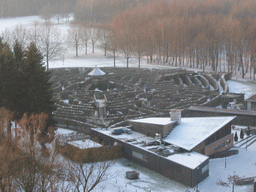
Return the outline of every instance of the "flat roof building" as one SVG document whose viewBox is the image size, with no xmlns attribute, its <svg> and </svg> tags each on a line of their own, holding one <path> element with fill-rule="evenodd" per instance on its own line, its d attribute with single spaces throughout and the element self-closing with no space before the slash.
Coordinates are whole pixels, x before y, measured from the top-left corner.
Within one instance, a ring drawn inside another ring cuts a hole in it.
<svg viewBox="0 0 256 192">
<path fill-rule="evenodd" d="M 128 121 L 131 126 L 131 131 L 120 131 L 116 134 L 110 129 L 92 129 L 92 135 L 102 141 L 104 144 L 109 145 L 120 144 L 123 148 L 124 157 L 145 167 L 155 171 L 171 179 L 191 187 L 195 186 L 209 175 L 209 159 L 208 155 L 229 149 L 233 146 L 233 134 L 231 134 L 231 121 L 235 119 L 235 116 L 223 117 L 203 117 L 181 118 L 179 114 L 175 114 L 165 118 L 160 117 L 156 117 L 132 120 Z M 179 111 L 174 111 L 174 113 L 179 113 Z"/>
</svg>

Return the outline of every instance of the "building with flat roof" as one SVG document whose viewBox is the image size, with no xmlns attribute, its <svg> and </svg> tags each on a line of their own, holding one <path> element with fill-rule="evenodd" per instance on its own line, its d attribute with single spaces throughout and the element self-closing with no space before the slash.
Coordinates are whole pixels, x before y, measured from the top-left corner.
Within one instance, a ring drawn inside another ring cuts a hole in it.
<svg viewBox="0 0 256 192">
<path fill-rule="evenodd" d="M 219 117 L 194 117 L 182 118 L 180 124 L 177 124 L 176 121 L 173 121 L 169 118 L 148 118 L 133 120 L 128 121 L 132 126 L 134 130 L 152 136 L 158 133 L 160 133 L 164 142 L 178 146 L 186 150 L 191 151 L 195 151 L 205 155 L 209 155 L 229 149 L 233 146 L 233 136 L 231 132 L 231 123 L 235 118 L 235 116 L 223 116 Z M 218 146 L 220 145 L 223 146 L 223 147 Z"/>
<path fill-rule="evenodd" d="M 115 145 L 120 144 L 123 148 L 123 153 L 124 157 L 143 166 L 159 173 L 171 179 L 191 187 L 195 186 L 209 175 L 209 159 L 208 155 L 229 149 L 233 146 L 233 136 L 231 133 L 231 123 L 236 117 L 203 117 L 181 118 L 180 111 L 171 111 L 171 117 L 162 118 L 154 118 L 156 117 L 131 120 L 127 122 L 132 126 L 128 127 L 132 130 L 127 131 L 127 127 L 121 127 L 113 129 L 92 129 L 92 135 L 101 141 L 106 145 Z"/>
</svg>

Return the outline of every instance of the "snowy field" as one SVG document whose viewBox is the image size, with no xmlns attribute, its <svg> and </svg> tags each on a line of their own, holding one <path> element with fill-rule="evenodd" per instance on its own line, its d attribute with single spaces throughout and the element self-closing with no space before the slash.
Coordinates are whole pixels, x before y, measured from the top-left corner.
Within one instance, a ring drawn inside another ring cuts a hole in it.
<svg viewBox="0 0 256 192">
<path fill-rule="evenodd" d="M 251 96 L 256 93 L 256 82 L 251 81 L 247 79 L 244 80 L 240 79 L 232 78 L 232 80 L 227 81 L 227 83 L 229 87 L 229 92 L 240 93 L 244 93 L 245 100 Z"/>
<path fill-rule="evenodd" d="M 99 184 L 93 192 L 169 192 L 192 191 L 196 190 L 187 187 L 147 169 L 141 167 L 124 159 L 120 159 L 109 171 L 109 178 L 105 181 Z M 227 176 L 236 174 L 242 177 L 249 177 L 256 176 L 256 142 L 247 149 L 239 148 L 239 154 L 231 157 L 226 157 L 226 169 L 225 166 L 225 158 L 216 159 L 210 160 L 210 173 L 208 178 L 207 178 L 198 185 L 200 192 L 227 192 L 231 191 L 231 187 L 223 187 L 217 184 L 218 181 L 227 181 Z M 84 55 L 84 51 L 82 47 L 79 51 L 79 57 L 75 57 L 75 49 L 71 47 L 66 46 L 66 48 L 58 59 L 50 62 L 50 68 L 71 67 L 95 67 L 96 64 L 99 67 L 113 67 L 113 57 L 109 52 L 107 56 L 103 56 L 103 50 L 96 48 L 95 53 L 91 53 L 91 47 L 88 48 L 88 55 Z M 13 29 L 19 24 L 30 27 L 36 21 L 43 24 L 43 21 L 37 16 L 33 16 L 29 17 L 14 18 L 4 19 L 0 19 L 0 33 L 2 33 L 6 28 Z M 228 82 L 230 88 L 230 92 L 245 93 L 245 98 L 247 98 L 256 92 L 255 84 L 250 82 L 235 79 Z M 140 172 L 140 179 L 131 181 L 125 178 L 125 171 L 136 170 Z M 252 186 L 235 186 L 235 192 L 246 192 L 253 191 Z M 126 60 L 120 54 L 116 61 L 116 67 L 126 67 Z M 155 65 L 148 65 L 144 59 L 142 62 L 141 67 L 148 68 L 169 68 L 169 66 Z M 67 31 L 68 25 L 63 21 L 60 25 L 56 25 L 60 28 L 64 35 Z M 137 67 L 137 58 L 131 58 L 129 67 Z"/>
<path fill-rule="evenodd" d="M 67 30 L 70 24 L 63 20 L 58 25 L 56 20 L 52 19 L 51 22 L 60 29 L 63 38 L 64 48 L 61 55 L 54 60 L 50 61 L 49 67 L 52 68 L 76 67 L 95 67 L 96 65 L 99 67 L 114 67 L 114 62 L 112 52 L 107 52 L 107 56 L 104 56 L 104 50 L 99 49 L 99 44 L 96 44 L 95 53 L 92 53 L 92 46 L 88 42 L 88 53 L 89 54 L 85 55 L 85 48 L 80 45 L 79 52 L 79 57 L 75 57 L 75 48 L 65 44 L 65 41 L 67 37 Z M 34 23 L 42 24 L 45 22 L 38 16 L 28 16 L 30 17 L 10 18 L 4 19 L 0 19 L 0 34 L 3 34 L 6 29 L 12 30 L 16 27 L 20 25 L 30 28 L 33 28 Z M 148 65 L 145 58 L 141 58 L 141 68 L 168 68 L 171 66 L 155 65 Z M 117 53 L 116 63 L 116 67 L 127 67 L 125 58 L 118 53 Z M 133 67 L 138 68 L 138 61 L 136 57 L 131 57 L 129 61 L 129 67 Z"/>
</svg>

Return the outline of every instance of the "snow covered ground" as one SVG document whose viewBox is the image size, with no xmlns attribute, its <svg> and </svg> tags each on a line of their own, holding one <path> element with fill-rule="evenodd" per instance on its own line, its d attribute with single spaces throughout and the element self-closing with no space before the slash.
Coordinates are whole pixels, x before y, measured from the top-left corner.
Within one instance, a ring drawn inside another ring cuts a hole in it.
<svg viewBox="0 0 256 192">
<path fill-rule="evenodd" d="M 186 186 L 174 181 L 167 178 L 155 172 L 140 166 L 123 158 L 118 160 L 108 171 L 108 179 L 99 184 L 94 190 L 94 192 L 114 192 L 112 191 L 121 192 L 173 192 L 194 191 L 194 189 Z M 240 177 L 256 177 L 256 142 L 245 149 L 244 147 L 238 148 L 234 148 L 239 150 L 239 154 L 229 157 L 224 158 L 210 159 L 209 166 L 210 173 L 208 177 L 204 180 L 197 186 L 200 192 L 214 192 L 218 191 L 223 192 L 231 192 L 231 187 L 224 187 L 217 184 L 220 181 L 227 182 L 228 175 L 237 175 Z M 125 177 L 125 171 L 131 171 L 136 169 L 140 174 L 139 179 L 135 180 L 130 180 Z M 253 192 L 253 185 L 246 185 L 244 186 L 235 186 L 235 192 Z M 64 129 L 60 129 L 59 132 L 61 134 L 69 133 Z"/>
<path fill-rule="evenodd" d="M 109 171 L 109 179 L 99 184 L 93 192 L 150 192 L 177 192 L 189 190 L 190 191 L 194 191 L 194 189 L 189 188 L 147 169 L 141 167 L 125 159 L 120 159 Z M 236 174 L 242 177 L 249 177 L 256 176 L 256 142 L 247 149 L 239 148 L 239 154 L 231 157 L 226 157 L 226 169 L 225 166 L 225 158 L 214 159 L 210 160 L 210 176 L 207 178 L 198 185 L 199 192 L 210 192 L 221 191 L 219 192 L 231 191 L 231 187 L 223 187 L 217 184 L 218 181 L 227 181 L 227 176 Z M 103 56 L 103 50 L 97 49 L 96 48 L 95 53 L 91 53 L 91 46 L 88 50 L 88 55 L 84 55 L 84 51 L 82 47 L 79 51 L 79 57 L 75 57 L 75 49 L 69 46 L 58 59 L 50 62 L 50 68 L 71 67 L 95 67 L 96 64 L 99 67 L 113 67 L 113 59 L 111 53 L 107 56 Z M 0 19 L 0 34 L 7 28 L 12 29 L 19 24 L 29 26 L 33 25 L 35 21 L 42 23 L 43 21 L 37 16 L 33 16 L 29 17 Z M 255 83 L 235 79 L 228 82 L 230 88 L 230 92 L 245 93 L 245 98 L 247 98 L 256 92 L 256 87 Z M 131 170 L 136 170 L 140 172 L 140 179 L 131 181 L 125 178 L 125 172 Z M 252 186 L 235 186 L 235 192 L 246 192 L 253 191 Z M 171 66 L 155 65 L 148 65 L 144 58 L 142 61 L 141 67 L 154 68 L 168 68 Z M 126 67 L 126 60 L 120 54 L 116 61 L 116 67 Z M 58 25 L 58 26 L 65 35 L 68 25 L 64 21 L 63 23 Z M 137 58 L 131 58 L 129 67 L 137 67 Z"/>
<path fill-rule="evenodd" d="M 245 99 L 249 98 L 251 96 L 256 93 L 256 82 L 254 82 L 248 79 L 240 79 L 232 78 L 231 80 L 227 81 L 227 83 L 229 87 L 229 92 L 240 93 L 244 93 L 245 95 L 244 94 Z"/>
</svg>

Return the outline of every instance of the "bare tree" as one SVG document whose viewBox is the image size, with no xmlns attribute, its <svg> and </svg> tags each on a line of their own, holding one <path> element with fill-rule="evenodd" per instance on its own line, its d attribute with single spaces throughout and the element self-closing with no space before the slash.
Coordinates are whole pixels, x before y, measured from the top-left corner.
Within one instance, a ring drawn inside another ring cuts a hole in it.
<svg viewBox="0 0 256 192">
<path fill-rule="evenodd" d="M 115 39 L 114 34 L 112 30 L 111 29 L 109 36 L 109 43 L 108 50 L 112 51 L 113 54 L 114 68 L 116 67 L 116 58 L 118 49 L 117 44 L 116 37 Z"/>
<path fill-rule="evenodd" d="M 28 45 L 29 41 L 29 30 L 28 32 L 27 28 L 20 24 L 21 25 L 17 25 L 14 29 L 12 35 L 14 40 L 17 40 L 19 43 L 20 44 L 24 47 Z"/>
<path fill-rule="evenodd" d="M 76 22 L 72 22 L 70 25 L 69 29 L 67 30 L 68 34 L 67 39 L 67 43 L 72 46 L 75 47 L 76 51 L 76 57 L 78 57 L 78 51 L 83 39 L 83 27 L 80 23 Z"/>
<path fill-rule="evenodd" d="M 222 186 L 225 187 L 230 187 L 230 184 L 232 188 L 232 192 L 234 192 L 234 186 L 242 180 L 243 180 L 243 177 L 240 177 L 234 173 L 233 175 L 229 175 L 227 179 L 228 179 L 228 182 L 224 182 L 220 180 L 217 182 L 217 184 Z"/>
<path fill-rule="evenodd" d="M 100 182 L 104 181 L 107 177 L 107 171 L 109 168 L 113 163 L 108 161 L 109 162 L 101 162 L 85 164 L 81 163 L 75 163 L 73 161 L 70 165 L 70 171 L 69 173 L 70 177 L 70 181 L 73 185 L 76 190 L 76 191 L 80 192 L 81 191 L 85 192 L 89 192 L 93 190 Z"/>
<path fill-rule="evenodd" d="M 23 50 L 30 42 L 29 35 L 30 37 L 29 31 L 26 27 L 21 24 L 20 25 L 16 25 L 14 29 L 10 30 L 12 29 L 7 28 L 3 31 L 1 36 L 2 36 L 4 42 L 5 42 L 11 46 L 13 46 L 15 43 L 16 40 L 22 46 Z"/>
<path fill-rule="evenodd" d="M 104 56 L 106 56 L 108 47 L 110 43 L 111 36 L 111 32 L 109 28 L 105 26 L 102 26 L 100 29 L 99 36 L 99 40 L 100 44 L 103 48 L 104 50 Z"/>
<path fill-rule="evenodd" d="M 3 42 L 8 43 L 6 44 L 12 45 L 13 41 L 12 37 L 12 33 L 10 29 L 8 28 L 7 28 L 2 32 L 1 36 L 3 40 Z"/>
<path fill-rule="evenodd" d="M 15 123 L 15 127 L 12 128 L 12 134 L 8 134 L 9 130 L 8 125 L 12 118 L 12 113 L 2 108 L 0 110 L 0 153 L 0 191 L 23 191 L 27 192 L 36 191 L 40 191 L 44 192 L 49 191 L 53 192 L 58 191 L 63 184 L 64 180 L 60 177 L 62 170 L 62 164 L 54 148 L 55 142 L 49 143 L 45 149 L 40 144 L 42 138 L 40 134 L 42 127 L 44 127 L 47 121 L 48 116 L 44 114 L 34 115 L 29 116 L 24 115 L 22 119 Z"/>
<path fill-rule="evenodd" d="M 47 65 L 47 71 L 49 67 L 49 61 L 58 56 L 61 54 L 62 48 L 63 39 L 61 35 L 61 33 L 58 28 L 55 27 L 49 23 L 45 23 L 40 30 L 39 35 L 39 42 L 38 46 L 39 48 L 42 52 L 45 58 Z"/>
<path fill-rule="evenodd" d="M 38 41 L 39 37 L 40 26 L 38 22 L 36 21 L 35 21 L 29 31 L 29 37 L 30 41 L 36 43 L 34 44 L 38 45 Z"/>
<path fill-rule="evenodd" d="M 120 48 L 123 53 L 125 58 L 126 58 L 127 64 L 127 69 L 129 66 L 129 60 L 133 52 L 132 40 L 130 36 L 131 35 L 125 34 L 120 42 L 119 47 L 120 45 Z"/>
<path fill-rule="evenodd" d="M 91 41 L 92 47 L 92 53 L 94 53 L 95 44 L 99 39 L 100 35 L 99 31 L 100 32 L 98 28 L 97 27 L 92 25 L 91 28 L 88 29 L 88 33 L 90 41 Z"/>
<path fill-rule="evenodd" d="M 88 51 L 88 42 L 90 37 L 89 34 L 89 27 L 85 25 L 83 27 L 82 35 L 82 39 L 83 45 L 85 48 L 85 55 L 87 55 Z"/>
<path fill-rule="evenodd" d="M 46 124 L 48 116 L 44 113 L 37 115 L 32 115 L 30 116 L 24 115 L 22 119 L 18 122 L 19 138 L 17 142 L 17 147 L 19 150 L 19 154 L 16 159 L 16 164 L 19 166 L 13 177 L 18 188 L 26 192 L 37 191 L 56 191 L 61 181 L 59 177 L 61 170 L 61 164 L 58 160 L 56 151 L 54 149 L 54 142 L 46 146 L 48 147 L 42 147 L 41 142 L 41 136 L 40 132 Z"/>
<path fill-rule="evenodd" d="M 107 174 L 108 169 L 116 162 L 115 158 L 118 158 L 120 154 L 119 148 L 112 149 L 98 148 L 91 148 L 86 150 L 88 151 L 81 154 L 78 153 L 74 155 L 76 156 L 73 161 L 69 160 L 68 163 L 69 167 L 68 168 L 68 180 L 73 188 L 73 191 L 82 192 L 89 192 L 93 190 L 99 183 L 107 179 L 109 175 L 110 174 Z M 111 160 L 106 160 L 108 159 L 113 159 Z"/>
<path fill-rule="evenodd" d="M 13 146 L 10 141 L 12 140 L 11 136 L 13 135 L 7 133 L 10 131 L 7 125 L 11 120 L 13 117 L 11 112 L 2 108 L 0 110 L 0 191 L 12 191 L 15 189 L 12 174 L 13 176 L 13 173 L 16 169 L 15 159 L 16 159 L 15 155 L 13 152 Z"/>
</svg>

